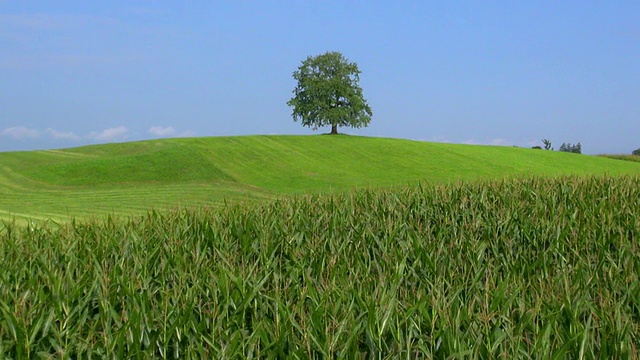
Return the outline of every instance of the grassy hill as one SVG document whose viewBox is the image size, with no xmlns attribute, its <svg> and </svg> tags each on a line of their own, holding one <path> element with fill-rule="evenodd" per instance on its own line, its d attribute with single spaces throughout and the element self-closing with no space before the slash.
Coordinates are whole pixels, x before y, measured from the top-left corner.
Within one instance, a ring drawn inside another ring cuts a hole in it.
<svg viewBox="0 0 640 360">
<path fill-rule="evenodd" d="M 84 218 L 108 214 L 125 215 L 145 212 L 151 208 L 162 210 L 183 206 L 218 206 L 227 199 L 244 201 L 305 192 L 343 191 L 355 187 L 375 187 L 400 185 L 422 181 L 436 183 L 538 175 L 551 176 L 570 174 L 640 174 L 640 164 L 592 156 L 518 148 L 431 143 L 397 139 L 344 136 L 242 136 L 159 140 L 89 146 L 59 150 L 0 153 L 0 219 L 22 218 L 66 220 L 72 217 Z"/>
</svg>

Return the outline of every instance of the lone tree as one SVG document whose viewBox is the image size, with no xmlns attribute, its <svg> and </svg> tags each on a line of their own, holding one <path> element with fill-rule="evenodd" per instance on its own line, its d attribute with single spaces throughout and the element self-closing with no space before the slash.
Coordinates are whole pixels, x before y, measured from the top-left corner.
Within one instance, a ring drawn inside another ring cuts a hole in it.
<svg viewBox="0 0 640 360">
<path fill-rule="evenodd" d="M 363 96 L 362 91 L 358 83 L 360 71 L 356 63 L 349 62 L 340 52 L 329 52 L 313 57 L 309 56 L 292 75 L 298 83 L 293 92 L 295 96 L 286 103 L 293 108 L 292 114 L 294 121 L 300 120 L 303 126 L 312 127 L 315 132 L 320 126 L 331 125 L 331 134 L 338 134 L 338 126 L 349 126 L 355 128 L 366 127 L 371 120 L 373 113 Z"/>
</svg>

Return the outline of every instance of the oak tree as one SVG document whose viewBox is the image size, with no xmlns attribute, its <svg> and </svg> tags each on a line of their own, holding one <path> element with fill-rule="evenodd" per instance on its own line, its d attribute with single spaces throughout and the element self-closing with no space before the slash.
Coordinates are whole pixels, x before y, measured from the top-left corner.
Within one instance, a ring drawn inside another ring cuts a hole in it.
<svg viewBox="0 0 640 360">
<path fill-rule="evenodd" d="M 338 126 L 346 126 L 356 128 L 365 127 L 370 123 L 373 113 L 363 95 L 359 82 L 360 71 L 356 63 L 351 62 L 338 52 L 329 52 L 316 56 L 308 56 L 293 74 L 293 78 L 297 81 L 297 85 L 293 91 L 294 96 L 286 103 L 293 108 L 292 115 L 294 121 L 300 120 L 303 126 L 311 127 L 316 131 L 319 127 L 331 125 L 331 134 L 338 134 Z"/>
</svg>

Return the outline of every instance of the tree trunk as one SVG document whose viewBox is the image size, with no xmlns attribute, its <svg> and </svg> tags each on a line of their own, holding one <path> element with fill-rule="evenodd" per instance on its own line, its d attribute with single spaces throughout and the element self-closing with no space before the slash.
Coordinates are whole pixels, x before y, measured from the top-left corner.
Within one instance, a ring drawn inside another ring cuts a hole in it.
<svg viewBox="0 0 640 360">
<path fill-rule="evenodd" d="M 336 124 L 332 124 L 331 135 L 335 135 L 338 134 L 338 129 L 337 131 L 338 125 Z"/>
</svg>

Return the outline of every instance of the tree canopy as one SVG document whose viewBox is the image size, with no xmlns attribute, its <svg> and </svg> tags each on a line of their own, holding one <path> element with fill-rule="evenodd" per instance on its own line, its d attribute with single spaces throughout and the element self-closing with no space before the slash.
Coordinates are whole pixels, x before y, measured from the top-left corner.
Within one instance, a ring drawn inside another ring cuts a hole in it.
<svg viewBox="0 0 640 360">
<path fill-rule="evenodd" d="M 360 70 L 355 62 L 351 62 L 338 52 L 328 52 L 317 56 L 310 56 L 293 72 L 293 77 L 298 83 L 293 92 L 295 96 L 286 103 L 293 108 L 292 115 L 294 121 L 300 120 L 303 126 L 311 127 L 316 131 L 319 127 L 331 125 L 331 134 L 338 134 L 338 126 L 347 126 L 356 128 L 365 127 L 370 123 L 373 113 L 363 96 L 359 81 Z"/>
<path fill-rule="evenodd" d="M 563 143 L 559 149 L 559 151 L 564 152 L 569 152 L 574 153 L 581 154 L 581 145 L 579 141 L 577 144 Z"/>
</svg>

